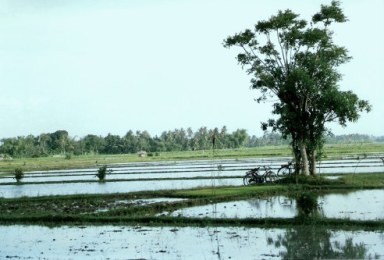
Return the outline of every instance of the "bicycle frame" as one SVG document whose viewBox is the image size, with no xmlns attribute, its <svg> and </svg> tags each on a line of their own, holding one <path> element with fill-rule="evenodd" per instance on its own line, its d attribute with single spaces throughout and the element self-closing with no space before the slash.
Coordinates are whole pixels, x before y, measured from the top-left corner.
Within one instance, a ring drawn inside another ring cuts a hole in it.
<svg viewBox="0 0 384 260">
<path fill-rule="evenodd" d="M 250 170 L 246 172 L 246 174 L 243 178 L 243 184 L 245 185 L 256 184 L 267 183 L 271 183 L 275 181 L 276 179 L 276 174 L 272 171 L 270 167 L 263 166 L 264 170 L 264 172 L 262 175 L 260 172 L 260 168 L 262 167 L 258 167 Z"/>
</svg>

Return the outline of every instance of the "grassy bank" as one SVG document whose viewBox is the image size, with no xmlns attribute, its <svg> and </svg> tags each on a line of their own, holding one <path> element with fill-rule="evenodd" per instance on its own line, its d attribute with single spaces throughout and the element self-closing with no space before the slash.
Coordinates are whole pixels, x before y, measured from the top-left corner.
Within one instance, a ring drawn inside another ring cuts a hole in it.
<svg viewBox="0 0 384 260">
<path fill-rule="evenodd" d="M 53 157 L 31 158 L 15 158 L 11 160 L 0 160 L 0 175 L 8 174 L 18 168 L 20 168 L 26 171 L 84 168 L 93 167 L 97 167 L 104 164 L 108 164 L 136 162 L 169 161 L 211 159 L 214 157 L 224 159 L 226 158 L 235 159 L 259 157 L 268 157 L 291 156 L 291 152 L 288 146 L 262 146 L 264 147 L 233 149 L 229 149 L 215 150 L 215 154 L 210 150 L 202 151 L 164 152 L 155 155 L 141 158 L 136 154 L 106 155 L 89 155 L 71 156 L 69 160 L 65 156 Z M 324 158 L 340 158 L 346 156 L 352 156 L 355 158 L 363 158 L 368 155 L 377 154 L 384 156 L 384 143 L 358 143 L 354 144 L 326 145 L 324 151 Z"/>
</svg>

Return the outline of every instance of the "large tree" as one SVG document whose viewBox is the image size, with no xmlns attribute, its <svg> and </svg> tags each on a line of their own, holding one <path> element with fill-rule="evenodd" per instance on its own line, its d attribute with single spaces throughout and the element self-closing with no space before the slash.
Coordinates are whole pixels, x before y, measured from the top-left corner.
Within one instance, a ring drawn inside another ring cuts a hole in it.
<svg viewBox="0 0 384 260">
<path fill-rule="evenodd" d="M 228 48 L 234 46 L 240 47 L 240 52 L 237 56 L 238 63 L 252 76 L 251 87 L 260 91 L 258 102 L 265 101 L 269 99 L 274 101 L 272 114 L 276 117 L 262 124 L 262 128 L 272 127 L 272 129 L 280 131 L 284 137 L 291 137 L 292 147 L 297 165 L 301 165 L 300 169 L 304 175 L 315 174 L 317 153 L 322 149 L 324 137 L 328 130 L 324 125 L 328 122 L 338 121 L 344 127 L 348 121 L 357 121 L 360 112 L 369 111 L 370 107 L 369 102 L 359 99 L 352 91 L 340 91 L 338 84 L 341 79 L 341 75 L 337 70 L 338 66 L 347 62 L 351 59 L 346 48 L 336 45 L 332 38 L 333 33 L 329 27 L 335 23 L 342 23 L 347 21 L 338 1 L 332 1 L 331 5 L 327 6 L 322 5 L 320 12 L 316 13 L 309 22 L 300 18 L 290 10 L 280 11 L 274 16 L 265 21 L 259 21 L 252 30 L 248 29 L 224 40 L 224 46 Z"/>
</svg>

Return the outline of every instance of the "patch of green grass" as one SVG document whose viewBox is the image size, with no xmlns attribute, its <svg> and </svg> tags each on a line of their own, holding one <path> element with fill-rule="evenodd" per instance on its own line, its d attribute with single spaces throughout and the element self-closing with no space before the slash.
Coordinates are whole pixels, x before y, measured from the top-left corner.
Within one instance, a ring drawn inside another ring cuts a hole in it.
<svg viewBox="0 0 384 260">
<path fill-rule="evenodd" d="M 287 187 L 280 185 L 252 185 L 250 186 L 230 187 L 208 188 L 202 188 L 187 190 L 175 191 L 175 195 L 180 197 L 193 198 L 198 198 L 207 197 L 211 198 L 218 197 L 251 197 L 256 195 L 267 194 L 274 194 L 280 191 L 286 191 Z"/>
<path fill-rule="evenodd" d="M 384 171 L 383 173 L 365 174 L 351 174 L 345 175 L 341 177 L 341 180 L 345 182 L 346 185 L 348 185 L 356 187 L 367 187 L 380 188 L 384 188 Z"/>
</svg>

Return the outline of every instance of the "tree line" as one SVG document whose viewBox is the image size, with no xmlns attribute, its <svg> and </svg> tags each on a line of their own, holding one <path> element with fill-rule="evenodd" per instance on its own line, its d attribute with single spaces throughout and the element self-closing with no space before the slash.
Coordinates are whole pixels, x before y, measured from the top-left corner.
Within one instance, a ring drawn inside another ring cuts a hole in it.
<svg viewBox="0 0 384 260">
<path fill-rule="evenodd" d="M 288 145 L 290 141 L 283 138 L 280 134 L 273 132 L 264 132 L 263 136 L 259 137 L 252 135 L 251 137 L 245 129 L 238 129 L 230 133 L 225 126 L 220 129 L 219 128 L 209 129 L 206 127 L 200 127 L 197 131 L 193 131 L 190 127 L 186 129 L 182 128 L 173 130 L 165 131 L 159 136 L 152 136 L 146 131 L 135 131 L 129 130 L 124 136 L 109 134 L 105 137 L 98 135 L 89 134 L 81 138 L 70 136 L 66 130 L 59 130 L 52 133 L 44 133 L 37 136 L 32 135 L 9 138 L 4 138 L 0 140 L 0 154 L 13 157 L 39 157 L 50 156 L 60 154 L 65 155 L 72 154 L 76 155 L 89 154 L 119 154 L 136 153 L 143 150 L 150 153 L 155 153 L 171 151 L 179 151 L 208 150 L 213 148 L 213 138 L 216 149 L 234 149 L 242 147 L 253 147 L 273 145 Z M 367 135 L 354 134 L 337 136 L 333 135 L 327 137 L 326 142 L 331 143 L 376 142 L 384 142 L 384 137 L 374 137 Z"/>
<path fill-rule="evenodd" d="M 8 155 L 12 157 L 38 157 L 59 154 L 73 154 L 77 155 L 84 154 L 119 154 L 136 153 L 143 150 L 150 153 L 173 151 L 203 150 L 212 149 L 213 139 L 215 140 L 215 148 L 219 149 L 232 148 L 239 148 L 247 145 L 250 138 L 246 130 L 242 129 L 238 129 L 230 133 L 225 126 L 220 129 L 216 128 L 210 130 L 206 127 L 202 127 L 195 131 L 190 128 L 185 129 L 183 128 L 162 132 L 160 136 L 156 135 L 152 137 L 147 131 L 135 131 L 129 130 L 124 136 L 116 135 L 110 133 L 104 137 L 99 135 L 89 134 L 81 138 L 77 137 L 71 137 L 66 130 L 59 130 L 52 133 L 44 133 L 37 136 L 32 135 L 1 139 L 0 148 L 0 154 Z"/>
</svg>

